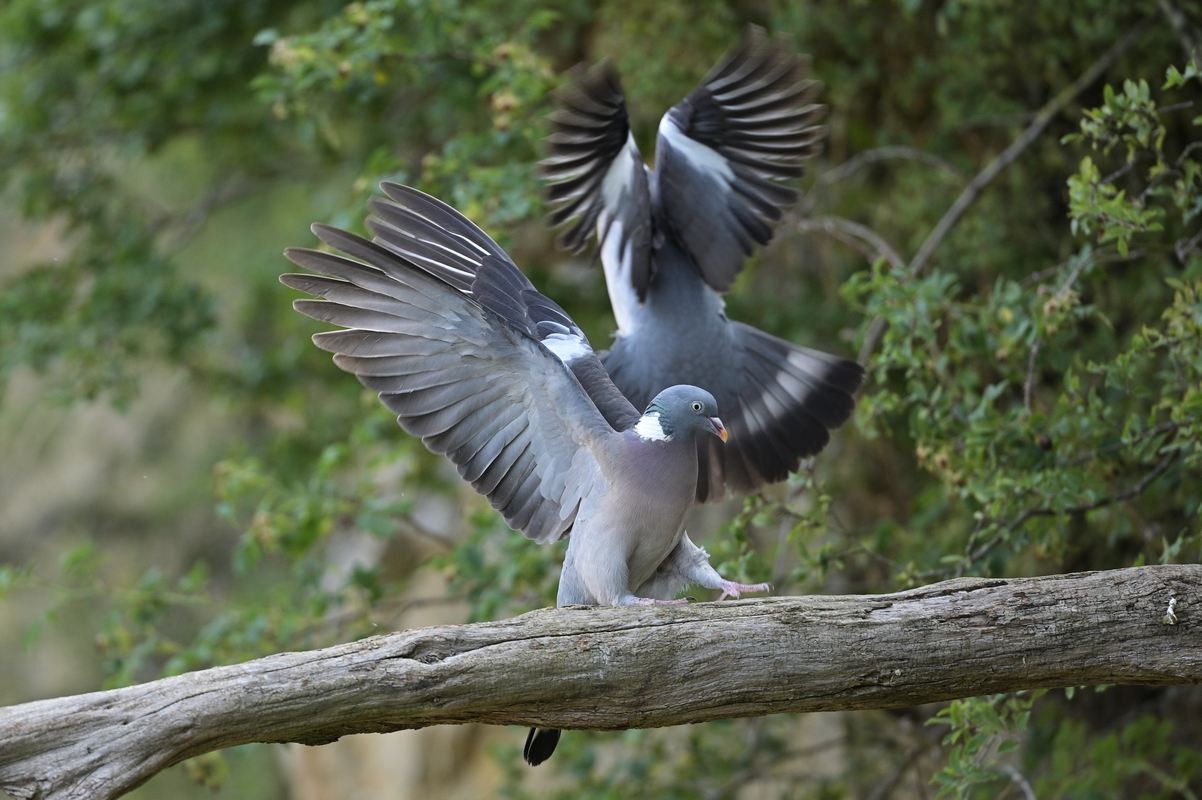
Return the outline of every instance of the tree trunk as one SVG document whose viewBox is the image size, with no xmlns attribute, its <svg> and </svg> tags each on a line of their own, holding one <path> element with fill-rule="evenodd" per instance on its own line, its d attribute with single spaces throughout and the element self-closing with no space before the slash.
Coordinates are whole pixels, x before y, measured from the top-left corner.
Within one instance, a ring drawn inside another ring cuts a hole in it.
<svg viewBox="0 0 1202 800">
<path fill-rule="evenodd" d="M 1023 579 L 961 579 L 890 595 L 786 597 L 672 607 L 547 609 L 504 621 L 428 628 L 380 636 L 311 652 L 287 653 L 114 690 L 0 708 L 0 787 L 19 798 L 109 798 L 121 795 L 172 764 L 204 752 L 251 742 L 328 743 L 345 734 L 474 722 L 566 728 L 613 729 L 662 726 L 773 713 L 897 707 L 1003 691 L 1096 684 L 1182 684 L 1202 682 L 1202 565 L 1170 565 Z"/>
</svg>

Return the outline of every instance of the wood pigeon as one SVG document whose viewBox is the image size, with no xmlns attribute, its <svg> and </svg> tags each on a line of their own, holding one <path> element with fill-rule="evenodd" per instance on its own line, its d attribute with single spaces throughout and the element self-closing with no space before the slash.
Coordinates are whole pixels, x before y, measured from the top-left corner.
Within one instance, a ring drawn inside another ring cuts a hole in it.
<svg viewBox="0 0 1202 800">
<path fill-rule="evenodd" d="M 321 224 L 312 227 L 319 239 L 346 256 L 312 249 L 288 249 L 285 257 L 316 274 L 284 274 L 282 283 L 320 299 L 295 300 L 297 311 L 342 329 L 313 335 L 315 345 L 334 354 L 334 362 L 377 393 L 405 430 L 454 462 L 460 474 L 501 513 L 509 525 L 537 542 L 551 542 L 571 533 L 558 589 L 557 605 L 685 602 L 670 599 L 688 583 L 722 592 L 720 599 L 769 589 L 767 584 L 741 584 L 722 578 L 684 531 L 685 515 L 696 500 L 699 441 L 726 442 L 727 434 L 710 391 L 681 384 L 659 391 L 641 414 L 617 391 L 578 325 L 554 302 L 540 293 L 490 237 L 451 207 L 412 188 L 388 183 L 381 186 L 390 199 L 374 198 L 368 224 L 373 241 Z M 535 729 L 527 740 L 526 759 L 535 765 L 552 754 L 559 732 Z"/>
<path fill-rule="evenodd" d="M 646 167 L 631 133 L 625 100 L 616 72 L 608 63 L 583 71 L 573 84 L 560 91 L 548 143 L 550 156 L 540 163 L 552 210 L 551 223 L 563 227 L 560 244 L 578 252 L 595 230 L 617 330 L 613 347 L 601 358 L 615 385 L 639 408 L 667 385 L 682 383 L 708 388 L 731 423 L 732 441 L 725 449 L 703 439 L 698 500 L 721 498 L 726 488 L 742 493 L 782 479 L 828 443 L 830 432 L 849 418 L 864 370 L 855 362 L 790 343 L 725 317 L 723 296 L 756 246 L 769 243 L 776 223 L 798 194 L 779 182 L 802 175 L 804 161 L 820 149 L 822 106 L 812 103 L 819 84 L 808 78 L 806 62 L 754 25 L 696 89 L 663 116 L 658 129 L 655 170 Z"/>
</svg>

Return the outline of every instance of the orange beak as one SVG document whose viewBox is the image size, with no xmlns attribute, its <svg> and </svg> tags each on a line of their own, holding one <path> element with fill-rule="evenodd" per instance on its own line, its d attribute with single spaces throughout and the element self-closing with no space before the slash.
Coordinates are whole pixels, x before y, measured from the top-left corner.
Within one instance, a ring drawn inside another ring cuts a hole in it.
<svg viewBox="0 0 1202 800">
<path fill-rule="evenodd" d="M 710 423 L 712 431 L 723 443 L 727 442 L 729 438 L 729 434 L 722 422 L 721 419 L 715 416 L 707 418 Z"/>
</svg>

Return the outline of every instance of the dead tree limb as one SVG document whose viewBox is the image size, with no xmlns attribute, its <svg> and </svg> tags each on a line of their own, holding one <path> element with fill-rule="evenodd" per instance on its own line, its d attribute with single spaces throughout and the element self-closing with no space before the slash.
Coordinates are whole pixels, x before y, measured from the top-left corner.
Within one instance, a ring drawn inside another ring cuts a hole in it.
<svg viewBox="0 0 1202 800">
<path fill-rule="evenodd" d="M 785 597 L 669 608 L 601 608 L 544 610 L 497 622 L 430 628 L 385 635 L 310 652 L 287 653 L 114 690 L 0 708 L 0 787 L 18 798 L 113 798 L 173 764 L 204 752 L 251 742 L 327 743 L 347 734 L 470 722 L 598 729 L 652 727 L 773 713 L 897 707 L 1011 690 L 1098 684 L 1194 684 L 1202 682 L 1202 565 L 1168 565 L 1022 579 L 960 579 L 890 595 Z"/>
</svg>

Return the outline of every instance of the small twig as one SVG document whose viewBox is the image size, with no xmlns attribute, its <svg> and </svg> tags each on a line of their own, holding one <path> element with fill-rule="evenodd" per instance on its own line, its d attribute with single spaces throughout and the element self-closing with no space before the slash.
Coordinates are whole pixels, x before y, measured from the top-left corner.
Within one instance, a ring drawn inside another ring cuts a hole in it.
<svg viewBox="0 0 1202 800">
<path fill-rule="evenodd" d="M 867 226 L 846 218 L 831 216 L 822 216 L 798 221 L 797 225 L 799 232 L 818 232 L 823 233 L 857 250 L 870 260 L 882 257 L 895 269 L 903 268 L 905 263 L 899 252 L 879 234 Z"/>
<path fill-rule="evenodd" d="M 1102 178 L 1100 183 L 1111 183 L 1130 172 L 1138 161 L 1138 156 L 1125 163 L 1120 167 Z"/>
<path fill-rule="evenodd" d="M 1178 156 L 1175 162 L 1175 167 L 1178 169 L 1182 168 L 1185 160 L 1192 152 L 1198 149 L 1202 149 L 1202 141 L 1195 141 L 1187 145 Z"/>
<path fill-rule="evenodd" d="M 1017 530 L 1030 519 L 1040 516 L 1068 516 L 1085 513 L 1132 499 L 1142 494 L 1177 461 L 1180 452 L 1174 450 L 1167 453 L 1155 467 L 1135 484 L 1116 494 L 1098 499 L 1093 502 L 1064 507 L 1039 506 L 1028 508 L 1016 516 L 1013 520 L 1001 527 L 998 533 L 969 554 L 970 561 L 974 562 L 984 557 L 1001 542 L 1003 535 Z"/>
<path fill-rule="evenodd" d="M 331 627 L 337 628 L 360 617 L 371 621 L 370 615 L 387 610 L 396 618 L 411 610 L 459 604 L 467 601 L 464 595 L 450 595 L 414 598 L 396 597 L 390 600 L 382 600 L 369 609 L 353 608 L 330 613 L 307 626 L 311 632 Z"/>
<path fill-rule="evenodd" d="M 1166 472 L 1179 457 L 1178 451 L 1170 451 L 1152 470 L 1131 487 L 1117 494 L 1087 503 L 1062 508 L 1040 507 L 1028 509 L 1009 527 L 1014 528 L 1029 519 L 1036 516 L 1070 515 L 1084 513 L 1117 503 L 1133 499 L 1146 491 L 1154 481 Z"/>
<path fill-rule="evenodd" d="M 1060 467 L 1074 467 L 1088 462 L 1104 454 L 1128 447 L 1150 437 L 1166 433 L 1175 433 L 1179 426 L 1177 422 L 1167 421 L 1147 429 L 1136 435 L 1104 446 L 1066 462 L 1062 463 Z"/>
<path fill-rule="evenodd" d="M 898 763 L 888 778 L 874 788 L 873 792 L 868 796 L 869 800 L 883 800 L 891 796 L 906 774 L 931 747 L 933 743 L 927 742 L 922 742 L 910 750 L 902 761 Z"/>
<path fill-rule="evenodd" d="M 415 538 L 423 539 L 443 550 L 451 550 L 457 545 L 455 537 L 436 532 L 418 523 L 410 517 L 400 517 L 397 521 L 397 525 L 401 532 Z"/>
<path fill-rule="evenodd" d="M 1042 339 L 1037 335 L 1032 344 L 1028 360 L 1027 371 L 1023 389 L 1024 409 L 1028 415 L 1032 413 L 1032 399 L 1037 358 L 1042 346 Z M 1092 256 L 1078 259 L 1072 270 L 1057 290 L 1056 297 L 1062 296 L 1071 289 L 1086 266 L 1091 265 L 1094 260 Z"/>
<path fill-rule="evenodd" d="M 1014 766 L 1007 764 L 1001 764 L 998 768 L 1003 773 L 1010 778 L 1012 784 L 1020 790 L 1025 800 L 1036 800 L 1036 795 L 1029 781 Z"/>
<path fill-rule="evenodd" d="M 1202 241 L 1202 230 L 1200 230 L 1187 240 L 1183 239 L 1176 242 L 1174 246 L 1174 251 L 1176 256 L 1180 263 L 1184 266 L 1190 253 L 1197 248 Z"/>
<path fill-rule="evenodd" d="M 772 780 L 777 776 L 764 774 L 774 767 L 789 760 L 808 758 L 826 751 L 846 744 L 846 737 L 842 736 L 824 741 L 806 747 L 783 750 L 760 762 L 751 764 L 737 772 L 724 782 L 714 787 L 703 796 L 708 800 L 719 800 L 737 795 L 739 789 L 754 780 Z M 812 778 L 812 775 L 787 776 L 791 783 L 808 777 Z M 753 753 L 757 751 L 749 746 L 747 752 Z M 757 720 L 753 720 L 751 724 L 755 724 Z"/>
<path fill-rule="evenodd" d="M 1113 251 L 1094 253 L 1087 263 L 1099 266 L 1115 263 L 1120 263 L 1137 260 L 1143 258 L 1148 254 L 1144 249 L 1130 250 L 1126 255 Z M 1028 275 L 1020 281 L 1020 285 L 1027 286 L 1039 283 L 1061 271 L 1072 259 L 1072 257 L 1053 266 Z"/>
<path fill-rule="evenodd" d="M 1167 773 L 1148 763 L 1142 763 L 1137 766 L 1138 771 L 1145 773 L 1161 783 L 1165 788 L 1173 790 L 1186 800 L 1198 800 L 1196 795 L 1188 785 L 1187 779 Z"/>
<path fill-rule="evenodd" d="M 1035 371 L 1037 362 L 1037 358 L 1042 345 L 1042 339 L 1037 336 L 1033 342 L 1029 354 L 1026 377 L 1024 382 L 1023 393 L 1023 399 L 1025 411 L 1029 416 L 1032 412 L 1032 399 Z"/>
<path fill-rule="evenodd" d="M 242 175 L 235 175 L 228 178 L 210 190 L 184 215 L 168 219 L 166 225 L 170 230 L 167 240 L 167 248 L 176 249 L 181 246 L 197 232 L 212 213 L 221 207 L 249 196 L 255 188 L 253 183 L 247 181 Z"/>
<path fill-rule="evenodd" d="M 1202 69 L 1202 38 L 1189 24 L 1183 11 L 1169 0 L 1158 0 L 1158 5 L 1177 35 L 1185 52 L 1186 58 L 1193 62 L 1194 66 Z"/>
<path fill-rule="evenodd" d="M 867 258 L 874 261 L 883 256 L 894 270 L 905 270 L 905 263 L 899 252 L 878 233 L 869 227 L 845 218 L 830 216 L 823 216 L 810 219 L 803 219 L 798 222 L 798 230 L 803 233 L 813 231 L 824 233 L 859 251 Z M 867 334 L 865 347 L 861 349 L 858 359 L 861 363 L 865 363 L 884 327 L 883 318 L 874 319 Z"/>
<path fill-rule="evenodd" d="M 961 171 L 948 161 L 931 153 L 912 147 L 895 145 L 878 147 L 860 152 L 838 165 L 828 170 L 817 178 L 817 183 L 827 185 L 848 179 L 867 166 L 886 160 L 910 160 L 920 162 L 952 175 L 960 177 Z"/>
<path fill-rule="evenodd" d="M 1182 101 L 1180 102 L 1159 107 L 1155 110 L 1157 115 L 1162 117 L 1174 112 L 1194 107 L 1194 101 Z"/>
<path fill-rule="evenodd" d="M 1086 267 L 1092 266 L 1095 259 L 1091 256 L 1079 259 L 1077 263 L 1069 274 L 1061 284 L 1056 293 L 1058 295 L 1062 295 L 1071 290 Z"/>
</svg>

